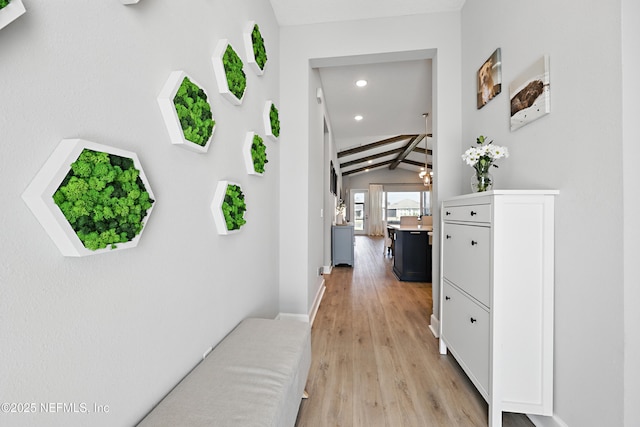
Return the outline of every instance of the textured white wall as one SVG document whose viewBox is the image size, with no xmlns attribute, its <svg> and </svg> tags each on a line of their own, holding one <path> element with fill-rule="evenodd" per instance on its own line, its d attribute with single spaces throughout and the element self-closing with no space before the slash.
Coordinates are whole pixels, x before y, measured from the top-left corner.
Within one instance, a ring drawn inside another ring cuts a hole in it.
<svg viewBox="0 0 640 427">
<path fill-rule="evenodd" d="M 132 426 L 198 361 L 207 347 L 215 344 L 243 318 L 252 315 L 274 317 L 278 312 L 279 143 L 267 142 L 269 162 L 264 177 L 247 176 L 240 150 L 246 131 L 262 132 L 262 110 L 268 98 L 279 104 L 279 29 L 268 1 L 142 0 L 137 5 L 125 6 L 118 0 L 91 2 L 76 0 L 29 0 L 26 14 L 0 31 L 0 198 L 2 202 L 0 260 L 0 402 L 79 403 L 109 405 L 109 413 L 0 414 L 0 426 Z M 138 248 L 83 258 L 64 258 L 20 198 L 21 194 L 62 138 L 80 137 L 138 153 L 158 202 Z M 155 99 L 171 71 L 182 68 L 208 90 L 217 126 L 208 154 L 196 154 L 171 145 Z M 249 86 L 242 106 L 232 106 L 218 95 L 210 58 L 218 39 L 227 37 L 243 59 L 242 31 L 249 20 L 257 21 L 265 38 L 269 59 L 264 77 L 258 77 L 246 68 Z M 225 178 L 242 184 L 248 202 L 247 223 L 238 235 L 218 236 L 209 209 L 217 181 Z"/>
<path fill-rule="evenodd" d="M 483 134 L 508 147 L 512 157 L 499 162 L 500 168 L 494 171 L 497 188 L 552 188 L 561 190 L 556 203 L 555 412 L 568 426 L 588 426 L 622 425 L 623 379 L 623 265 L 622 178 L 620 2 L 591 3 L 587 11 L 578 0 L 564 1 L 513 2 L 508 0 L 489 0 L 482 2 L 466 2 L 462 14 L 462 89 L 463 149 L 473 143 L 478 135 Z M 550 55 L 551 114 L 512 133 L 509 129 L 509 82 L 544 54 Z M 502 93 L 480 110 L 476 109 L 476 71 L 498 46 L 502 51 Z M 467 181 L 472 169 L 466 167 L 462 191 L 468 192 Z"/>
</svg>

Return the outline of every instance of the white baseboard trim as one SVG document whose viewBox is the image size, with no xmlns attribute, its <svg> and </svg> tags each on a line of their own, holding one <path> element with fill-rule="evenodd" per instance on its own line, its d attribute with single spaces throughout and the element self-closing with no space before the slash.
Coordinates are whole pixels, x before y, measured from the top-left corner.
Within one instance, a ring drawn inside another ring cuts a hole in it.
<svg viewBox="0 0 640 427">
<path fill-rule="evenodd" d="M 302 321 L 308 323 L 309 323 L 309 316 L 304 314 L 284 313 L 280 313 L 276 316 L 276 320 L 293 320 Z"/>
<path fill-rule="evenodd" d="M 323 274 L 331 274 L 332 270 L 332 266 L 330 265 L 326 266 L 323 266 Z"/>
<path fill-rule="evenodd" d="M 309 323 L 312 327 L 316 315 L 319 308 L 320 303 L 324 295 L 326 288 L 324 279 L 322 279 L 321 283 L 315 297 L 313 304 L 308 315 L 303 314 L 287 313 L 279 313 L 276 317 L 277 320 L 294 320 L 303 321 Z"/>
<path fill-rule="evenodd" d="M 527 414 L 527 416 L 532 422 L 536 427 L 569 427 L 566 423 L 555 414 L 552 416 L 544 416 Z"/>
<path fill-rule="evenodd" d="M 434 336 L 439 339 L 439 329 L 440 331 L 439 319 L 438 319 L 432 314 L 430 317 L 430 323 L 429 328 Z"/>
<path fill-rule="evenodd" d="M 314 299 L 314 301 L 310 311 L 309 316 L 311 326 L 313 326 L 314 321 L 326 288 L 324 279 L 322 279 L 322 282 Z"/>
</svg>

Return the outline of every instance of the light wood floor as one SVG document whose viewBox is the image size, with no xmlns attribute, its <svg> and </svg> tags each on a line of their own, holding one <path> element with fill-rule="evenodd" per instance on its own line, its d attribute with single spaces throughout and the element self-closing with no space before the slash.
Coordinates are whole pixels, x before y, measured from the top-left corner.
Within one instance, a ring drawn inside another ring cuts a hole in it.
<svg viewBox="0 0 640 427">
<path fill-rule="evenodd" d="M 428 328 L 432 307 L 431 283 L 400 282 L 392 275 L 392 259 L 383 254 L 383 239 L 364 236 L 356 236 L 355 267 L 335 267 L 330 275 L 326 275 L 326 291 L 312 329 L 312 365 L 307 384 L 310 398 L 302 401 L 296 427 L 404 427 L 415 426 L 470 427 L 487 425 L 487 405 L 464 374 L 452 355 L 442 356 L 438 353 L 438 342 Z M 533 427 L 532 423 L 523 415 L 504 414 L 504 427 Z"/>
</svg>

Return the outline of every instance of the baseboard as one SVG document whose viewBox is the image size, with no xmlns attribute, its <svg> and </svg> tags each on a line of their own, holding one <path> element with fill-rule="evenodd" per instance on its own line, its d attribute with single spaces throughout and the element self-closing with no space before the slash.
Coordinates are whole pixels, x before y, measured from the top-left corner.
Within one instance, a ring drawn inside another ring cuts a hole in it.
<svg viewBox="0 0 640 427">
<path fill-rule="evenodd" d="M 314 321 L 326 288 L 324 279 L 322 279 L 321 283 L 317 292 L 313 303 L 310 311 L 308 315 L 303 314 L 287 313 L 279 313 L 276 317 L 277 320 L 296 320 L 303 321 L 308 323 L 312 326 Z"/>
<path fill-rule="evenodd" d="M 439 334 L 440 328 L 439 319 L 438 319 L 432 314 L 430 317 L 430 323 L 429 328 L 434 336 L 439 339 Z"/>
<path fill-rule="evenodd" d="M 552 416 L 547 416 L 533 415 L 527 414 L 527 416 L 536 427 L 568 427 L 568 425 L 555 414 Z"/>
<path fill-rule="evenodd" d="M 311 326 L 313 326 L 314 321 L 326 288 L 324 279 L 322 279 L 322 282 L 314 299 L 313 305 L 312 306 L 308 318 L 309 316 Z"/>
<path fill-rule="evenodd" d="M 331 274 L 332 270 L 332 266 L 330 265 L 326 266 L 323 266 L 323 274 Z"/>
<path fill-rule="evenodd" d="M 309 316 L 304 314 L 284 313 L 280 313 L 276 316 L 276 320 L 296 320 L 305 322 L 309 323 Z"/>
</svg>

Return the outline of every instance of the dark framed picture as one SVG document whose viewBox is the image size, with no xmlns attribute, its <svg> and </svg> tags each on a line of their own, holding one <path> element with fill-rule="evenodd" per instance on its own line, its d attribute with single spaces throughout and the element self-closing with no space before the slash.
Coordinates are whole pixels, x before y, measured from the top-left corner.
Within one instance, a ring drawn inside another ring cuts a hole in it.
<svg viewBox="0 0 640 427">
<path fill-rule="evenodd" d="M 477 109 L 481 109 L 485 105 L 492 99 L 501 92 L 502 81 L 501 70 L 501 49 L 497 48 L 494 52 L 483 64 L 477 72 Z"/>
<path fill-rule="evenodd" d="M 511 131 L 516 130 L 525 125 L 549 113 L 550 111 L 550 89 L 549 66 L 549 56 L 545 55 L 537 61 L 519 75 L 509 86 L 511 110 L 510 127 Z"/>
</svg>

